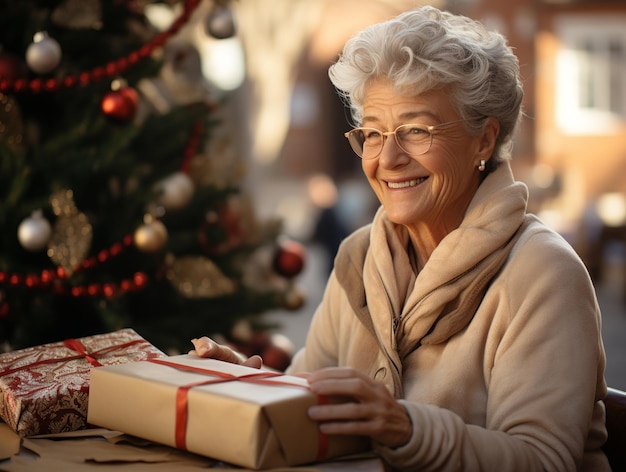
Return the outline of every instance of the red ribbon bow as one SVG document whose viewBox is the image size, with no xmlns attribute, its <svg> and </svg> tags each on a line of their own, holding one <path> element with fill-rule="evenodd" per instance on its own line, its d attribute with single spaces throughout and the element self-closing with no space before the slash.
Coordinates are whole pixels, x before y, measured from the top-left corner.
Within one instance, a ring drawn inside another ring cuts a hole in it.
<svg viewBox="0 0 626 472">
<path fill-rule="evenodd" d="M 101 363 L 97 361 L 95 357 L 94 357 L 88 353 L 86 347 L 79 340 L 71 338 L 72 339 L 67 339 L 63 341 L 64 346 L 77 352 L 83 357 L 92 365 L 95 367 L 98 367 L 102 365 Z"/>
</svg>

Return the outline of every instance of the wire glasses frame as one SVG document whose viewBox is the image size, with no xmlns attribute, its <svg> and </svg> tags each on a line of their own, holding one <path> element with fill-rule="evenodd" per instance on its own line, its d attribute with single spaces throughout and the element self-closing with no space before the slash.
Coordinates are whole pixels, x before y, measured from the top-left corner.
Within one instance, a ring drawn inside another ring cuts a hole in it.
<svg viewBox="0 0 626 472">
<path fill-rule="evenodd" d="M 427 153 L 430 149 L 432 145 L 434 131 L 446 126 L 454 124 L 474 120 L 472 119 L 464 119 L 433 125 L 411 124 L 403 124 L 399 126 L 393 131 L 384 132 L 375 128 L 367 127 L 355 128 L 343 134 L 348 140 L 353 151 L 361 158 L 365 160 L 373 159 L 379 156 L 382 151 L 386 137 L 393 135 L 399 148 L 411 156 L 418 156 Z"/>
</svg>

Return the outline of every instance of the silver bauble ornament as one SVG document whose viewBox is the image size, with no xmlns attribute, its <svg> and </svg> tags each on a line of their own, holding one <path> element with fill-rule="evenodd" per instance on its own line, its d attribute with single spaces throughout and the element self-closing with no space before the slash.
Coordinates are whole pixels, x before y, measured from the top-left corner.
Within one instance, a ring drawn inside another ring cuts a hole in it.
<svg viewBox="0 0 626 472">
<path fill-rule="evenodd" d="M 18 227 L 18 239 L 23 248 L 31 252 L 35 252 L 45 249 L 51 236 L 52 230 L 50 223 L 43 217 L 42 212 L 39 210 L 32 213 L 31 216 L 23 220 Z"/>
<path fill-rule="evenodd" d="M 206 20 L 205 27 L 207 34 L 217 39 L 225 39 L 233 37 L 236 32 L 236 27 L 232 11 L 227 6 L 215 3 Z"/>
<path fill-rule="evenodd" d="M 34 35 L 33 43 L 30 44 L 26 52 L 26 62 L 31 70 L 38 74 L 46 74 L 51 72 L 59 65 L 62 55 L 60 46 L 58 42 L 52 38 L 50 38 L 46 32 L 39 32 Z"/>
<path fill-rule="evenodd" d="M 167 210 L 176 210 L 184 208 L 189 203 L 193 196 L 194 192 L 194 184 L 190 177 L 185 172 L 176 172 L 157 183 L 156 188 L 159 193 L 158 202 L 161 205 Z"/>
</svg>

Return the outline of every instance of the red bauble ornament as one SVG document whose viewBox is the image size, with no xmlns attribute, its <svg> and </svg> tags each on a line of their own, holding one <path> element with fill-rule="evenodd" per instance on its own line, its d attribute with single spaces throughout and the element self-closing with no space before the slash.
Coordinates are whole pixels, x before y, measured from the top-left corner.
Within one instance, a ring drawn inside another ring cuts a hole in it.
<svg viewBox="0 0 626 472">
<path fill-rule="evenodd" d="M 254 355 L 260 355 L 263 350 L 270 345 L 270 338 L 267 332 L 261 330 L 250 332 L 246 332 L 246 329 L 241 329 L 241 324 L 238 323 L 233 329 L 231 333 L 231 338 L 234 338 L 232 342 L 225 343 L 236 351 L 241 353 L 247 357 L 250 357 Z"/>
<path fill-rule="evenodd" d="M 0 295 L 0 318 L 4 318 L 8 316 L 10 312 L 10 308 L 8 303 L 2 299 Z"/>
<path fill-rule="evenodd" d="M 294 351 L 294 346 L 288 338 L 280 334 L 275 334 L 271 336 L 270 343 L 263 350 L 260 354 L 263 360 L 264 365 L 273 369 L 280 371 L 284 371 L 291 363 Z"/>
<path fill-rule="evenodd" d="M 225 254 L 241 245 L 244 241 L 246 236 L 240 212 L 230 203 L 226 203 L 216 211 L 212 211 L 207 214 L 205 221 L 198 231 L 198 241 L 203 251 L 207 254 L 212 256 Z"/>
<path fill-rule="evenodd" d="M 294 277 L 300 273 L 304 267 L 306 256 L 306 250 L 303 245 L 295 241 L 288 240 L 283 242 L 278 246 L 273 259 L 273 268 L 278 274 L 284 277 L 290 278 Z"/>
<path fill-rule="evenodd" d="M 139 98 L 136 90 L 131 87 L 123 87 L 117 90 L 114 90 L 106 94 L 102 100 L 101 105 L 102 112 L 109 118 L 115 121 L 126 123 L 132 120 L 135 116 L 137 110 Z"/>
<path fill-rule="evenodd" d="M 0 52 L 0 80 L 14 81 L 21 78 L 25 78 L 28 74 L 28 69 L 25 63 L 17 56 L 8 52 Z"/>
</svg>

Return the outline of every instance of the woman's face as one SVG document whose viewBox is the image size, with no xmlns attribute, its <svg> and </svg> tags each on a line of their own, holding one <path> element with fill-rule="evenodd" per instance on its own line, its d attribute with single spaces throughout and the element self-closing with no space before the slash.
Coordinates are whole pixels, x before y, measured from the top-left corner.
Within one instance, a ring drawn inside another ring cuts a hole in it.
<svg viewBox="0 0 626 472">
<path fill-rule="evenodd" d="M 372 188 L 392 221 L 418 231 L 427 230 L 439 241 L 447 234 L 458 226 L 468 205 L 480 183 L 480 173 L 477 168 L 481 159 L 488 160 L 494 147 L 489 132 L 476 136 L 469 135 L 462 123 L 455 123 L 436 130 L 429 151 L 422 155 L 410 156 L 398 146 L 393 136 L 388 136 L 378 157 L 362 161 L 363 170 Z M 461 119 L 450 103 L 447 93 L 443 90 L 433 91 L 417 96 L 407 96 L 395 94 L 392 84 L 384 79 L 372 83 L 367 87 L 363 109 L 363 127 L 372 127 L 384 132 L 395 130 L 399 125 L 408 123 L 430 125 L 436 125 Z"/>
</svg>

